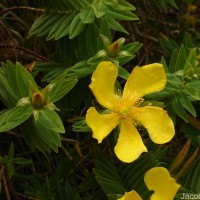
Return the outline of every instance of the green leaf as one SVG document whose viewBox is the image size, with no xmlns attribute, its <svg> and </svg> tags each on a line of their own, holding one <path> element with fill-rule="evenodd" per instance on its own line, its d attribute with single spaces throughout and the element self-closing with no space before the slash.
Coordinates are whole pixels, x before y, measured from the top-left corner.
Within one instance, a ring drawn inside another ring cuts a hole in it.
<svg viewBox="0 0 200 200">
<path fill-rule="evenodd" d="M 92 73 L 95 70 L 96 66 L 97 65 L 89 65 L 92 63 L 87 63 L 87 61 L 83 61 L 79 62 L 73 66 L 67 69 L 67 74 L 70 76 L 74 76 L 80 78 Z"/>
<path fill-rule="evenodd" d="M 93 3 L 93 7 L 96 17 L 99 18 L 106 14 L 107 10 L 107 6 L 102 2 L 100 2 L 96 1 L 99 3 Z"/>
<path fill-rule="evenodd" d="M 128 34 L 130 34 L 126 31 L 127 30 L 122 27 L 124 26 L 120 26 L 122 25 L 113 18 L 114 17 L 107 16 L 107 20 L 109 25 L 112 30 L 114 30 L 118 31 Z"/>
<path fill-rule="evenodd" d="M 71 13 L 71 14 L 67 16 L 66 20 L 64 20 L 56 32 L 55 36 L 55 40 L 57 40 L 69 34 L 70 26 L 71 28 L 70 24 L 71 24 L 73 19 L 74 19 L 77 14 L 78 13 Z"/>
<path fill-rule="evenodd" d="M 176 48 L 173 52 L 172 56 L 170 60 L 169 67 L 169 72 L 171 73 L 175 72 L 176 61 L 178 54 L 178 52 Z"/>
<path fill-rule="evenodd" d="M 47 20 L 45 16 L 46 21 L 45 22 L 41 24 L 41 21 L 38 22 L 39 26 L 35 26 L 38 28 L 34 30 L 33 28 L 33 30 L 31 29 L 33 31 L 28 33 L 31 35 L 32 35 L 36 34 L 41 37 L 42 36 L 47 35 L 51 30 L 60 18 L 62 18 L 63 14 L 57 13 L 59 14 L 52 13 L 54 14 L 43 14 L 48 16 Z M 43 17 L 42 20 L 43 22 Z"/>
<path fill-rule="evenodd" d="M 32 162 L 33 161 L 23 158 L 13 158 L 12 161 L 14 164 L 25 165 L 31 164 Z"/>
<path fill-rule="evenodd" d="M 14 155 L 14 146 L 13 142 L 12 142 L 9 149 L 8 153 L 8 157 L 12 158 Z"/>
<path fill-rule="evenodd" d="M 2 69 L 2 74 L 1 81 L 2 81 L 4 85 L 3 86 L 5 89 L 12 97 L 16 102 L 21 98 L 20 92 L 17 84 L 16 75 L 16 68 L 14 64 L 12 62 L 8 61 L 6 63 L 2 63 L 3 68 Z"/>
<path fill-rule="evenodd" d="M 189 170 L 189 172 L 187 174 L 186 178 L 184 182 L 184 185 L 192 191 L 197 194 L 198 193 L 200 192 L 200 178 L 199 180 L 200 174 L 200 156 L 198 156 L 194 162 Z"/>
<path fill-rule="evenodd" d="M 104 36 L 108 37 L 109 40 L 112 41 L 112 37 L 111 30 L 106 17 L 105 17 L 102 22 L 100 27 L 99 34 L 103 34 Z M 103 42 L 100 36 L 98 39 L 98 49 L 102 49 L 104 45 L 103 46 Z"/>
<path fill-rule="evenodd" d="M 183 37 L 184 43 L 186 48 L 188 48 L 192 49 L 194 46 L 191 35 L 187 32 L 184 33 L 184 39 Z"/>
<path fill-rule="evenodd" d="M 81 196 L 80 198 L 78 191 L 76 189 L 72 188 L 72 187 L 67 181 L 65 184 L 65 190 L 64 195 L 65 199 L 76 200 L 81 200 Z"/>
<path fill-rule="evenodd" d="M 118 194 L 124 194 L 125 192 L 125 190 L 121 182 L 120 177 L 115 167 L 108 157 L 102 152 L 99 149 L 95 148 L 94 148 L 95 163 L 95 167 L 93 170 L 95 177 L 105 193 L 109 196 L 111 194 L 116 196 Z"/>
<path fill-rule="evenodd" d="M 9 177 L 10 179 L 13 175 L 15 170 L 14 171 L 14 166 L 12 162 L 8 162 L 10 163 L 7 163 L 6 167 L 7 165 L 7 169 Z"/>
<path fill-rule="evenodd" d="M 19 107 L 15 107 L 7 111 L 0 115 L 0 132 L 2 132 L 7 131 L 16 127 L 28 119 L 32 114 L 32 107 L 28 106 L 23 106 L 25 107 L 17 106 Z"/>
<path fill-rule="evenodd" d="M 200 100 L 200 81 L 197 80 L 197 81 L 190 82 L 186 84 L 185 85 L 185 91 L 193 98 L 195 99 L 193 100 Z"/>
<path fill-rule="evenodd" d="M 188 118 L 183 106 L 182 106 L 180 101 L 178 97 L 176 96 L 175 96 L 172 101 L 172 105 L 174 110 L 178 116 L 182 118 L 185 122 L 188 122 Z"/>
<path fill-rule="evenodd" d="M 16 64 L 16 77 L 17 85 L 19 89 L 19 91 L 21 95 L 21 97 L 24 97 L 29 96 L 29 83 L 31 82 L 32 85 L 36 88 L 38 88 L 37 83 L 36 85 L 35 81 L 31 75 L 25 68 L 26 67 L 22 66 L 18 61 Z"/>
<path fill-rule="evenodd" d="M 195 68 L 196 56 L 197 56 L 196 52 L 196 48 L 193 48 L 190 52 L 188 57 L 185 63 L 184 68 L 184 72 L 187 73 L 187 71 L 191 69 L 192 67 L 194 69 Z"/>
<path fill-rule="evenodd" d="M 139 18 L 133 13 L 128 10 L 122 10 L 118 11 L 113 9 L 114 8 L 109 7 L 108 11 L 107 12 L 107 13 L 109 16 L 119 20 L 138 20 Z"/>
<path fill-rule="evenodd" d="M 38 31 L 37 35 L 40 36 L 38 37 L 44 36 L 48 34 L 49 34 L 49 33 L 57 22 L 58 22 L 61 17 L 62 19 L 63 14 L 54 14 L 56 13 L 52 14 L 52 16 L 42 25 Z"/>
<path fill-rule="evenodd" d="M 122 78 L 126 79 L 127 80 L 130 75 L 130 73 L 125 69 L 121 67 L 118 68 L 119 72 L 119 76 Z"/>
<path fill-rule="evenodd" d="M 46 13 L 42 15 L 33 23 L 33 24 L 30 29 L 28 35 L 31 36 L 37 34 L 39 29 L 40 29 L 41 25 L 42 27 L 45 22 L 46 24 L 46 22 L 51 16 L 51 14 L 50 13 Z"/>
<path fill-rule="evenodd" d="M 91 128 L 87 126 L 86 121 L 85 123 L 85 119 L 82 119 L 78 120 L 74 123 L 73 123 L 72 127 L 74 132 L 92 132 Z"/>
<path fill-rule="evenodd" d="M 50 147 L 56 152 L 57 152 L 58 148 L 56 148 L 61 146 L 61 140 L 59 132 L 53 131 L 48 129 L 40 124 L 36 122 L 35 124 L 38 131 L 39 136 L 38 140 L 40 140 L 44 142 L 44 143 Z"/>
<path fill-rule="evenodd" d="M 134 43 L 130 43 L 125 45 L 120 49 L 126 51 L 127 51 L 134 55 L 135 54 L 137 53 L 142 46 L 142 44 L 138 42 L 132 42 Z"/>
<path fill-rule="evenodd" d="M 54 110 L 42 109 L 39 111 L 38 112 L 38 116 L 36 120 L 35 118 L 35 122 L 40 124 L 42 126 L 46 128 L 47 129 L 49 129 L 56 132 L 63 133 L 65 132 L 65 130 L 61 120 L 57 113 Z"/>
<path fill-rule="evenodd" d="M 69 31 L 69 38 L 71 39 L 75 37 L 80 34 L 83 30 L 85 26 L 85 23 L 84 25 L 80 18 L 80 13 L 78 13 L 74 18 L 71 23 Z"/>
<path fill-rule="evenodd" d="M 36 124 L 33 118 L 34 117 L 30 117 L 27 121 L 19 126 L 19 128 L 25 140 L 30 148 L 33 149 L 38 148 L 39 150 L 46 151 L 50 152 L 50 148 L 54 150 L 55 152 L 55 144 L 53 147 L 48 144 L 47 145 L 47 141 L 46 137 L 45 139 L 41 136 L 40 131 L 36 126 Z M 46 128 L 43 129 L 46 130 L 41 133 L 44 134 L 48 135 L 48 134 L 50 130 Z M 57 151 L 57 148 L 56 149 Z"/>
<path fill-rule="evenodd" d="M 89 7 L 90 6 L 86 7 L 80 12 L 80 19 L 81 19 L 83 23 L 88 24 L 89 23 L 93 23 L 93 22 L 95 18 L 95 14 L 93 8 L 91 6 Z"/>
<path fill-rule="evenodd" d="M 49 93 L 48 98 L 49 102 L 52 102 L 53 103 L 59 100 L 63 97 L 75 86 L 78 81 L 76 78 L 66 78 L 62 79 L 64 78 L 59 79 L 59 76 L 56 80 L 52 81 L 51 85 L 52 84 L 56 84 L 53 87 L 51 92 Z"/>
<path fill-rule="evenodd" d="M 18 97 L 16 95 L 9 86 L 9 85 L 2 70 L 0 70 L 0 97 L 1 101 L 3 102 L 6 107 L 10 107 L 15 106 L 18 99 Z M 8 91 L 8 90 L 12 92 L 10 94 Z"/>
<path fill-rule="evenodd" d="M 171 56 L 173 54 L 174 50 L 179 48 L 179 44 L 178 46 L 177 43 L 173 40 L 169 38 L 159 38 L 159 42 L 161 46 L 168 55 Z"/>
<path fill-rule="evenodd" d="M 97 23 L 93 23 L 89 25 L 88 24 L 87 30 L 86 28 L 84 40 L 87 41 L 88 38 L 90 38 L 90 42 L 85 42 L 86 46 L 85 50 L 86 50 L 88 56 L 85 58 L 88 58 L 94 55 L 95 55 L 95 54 L 99 49 L 97 43 L 98 45 L 98 41 L 97 39 L 99 36 L 99 27 L 95 24 Z M 83 40 L 82 38 L 81 40 Z"/>
<path fill-rule="evenodd" d="M 113 6 L 117 6 L 119 4 L 119 0 L 104 0 L 104 3 L 107 5 Z"/>
<path fill-rule="evenodd" d="M 163 56 L 161 58 L 161 65 L 162 63 L 166 73 L 170 73 L 169 72 L 166 61 L 165 60 Z"/>
<path fill-rule="evenodd" d="M 169 4 L 175 8 L 178 9 L 177 5 L 176 4 L 175 0 L 167 0 L 168 4 Z"/>
<path fill-rule="evenodd" d="M 180 77 L 178 77 L 175 75 L 170 73 L 166 73 L 167 77 L 167 83 L 166 87 L 172 88 L 174 90 L 179 89 L 183 89 L 183 84 L 179 78 Z"/>
<path fill-rule="evenodd" d="M 124 0 L 119 0 L 118 4 L 112 6 L 112 7 L 120 12 L 120 10 L 128 10 L 133 11 L 137 9 L 133 6 L 133 5 L 128 2 Z M 108 1 L 110 0 L 106 0 Z"/>
<path fill-rule="evenodd" d="M 63 15 L 54 25 L 50 31 L 46 39 L 47 41 L 52 39 L 55 38 L 55 37 L 58 32 L 58 30 L 63 23 L 64 21 L 66 24 L 66 20 L 68 17 L 67 13 L 66 15 Z"/>
<path fill-rule="evenodd" d="M 179 70 L 182 70 L 184 68 L 185 62 L 187 58 L 186 52 L 184 46 L 182 45 L 178 53 L 178 55 L 176 59 L 176 65 L 174 66 L 174 70 L 175 72 Z"/>
<path fill-rule="evenodd" d="M 187 95 L 182 92 L 179 92 L 177 93 L 180 101 L 183 107 L 188 111 L 195 117 L 196 117 L 196 112 L 190 100 L 189 100 Z"/>
</svg>

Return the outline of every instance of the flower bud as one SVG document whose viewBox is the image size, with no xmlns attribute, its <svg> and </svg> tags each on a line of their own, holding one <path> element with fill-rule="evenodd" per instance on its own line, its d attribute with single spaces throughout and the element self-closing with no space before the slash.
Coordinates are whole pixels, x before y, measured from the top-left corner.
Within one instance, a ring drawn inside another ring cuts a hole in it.
<svg viewBox="0 0 200 200">
<path fill-rule="evenodd" d="M 32 95 L 32 100 L 31 98 L 33 106 L 40 107 L 44 106 L 46 103 L 45 99 L 42 93 L 41 92 L 37 92 Z"/>
<path fill-rule="evenodd" d="M 108 46 L 107 51 L 108 56 L 112 58 L 117 56 L 119 51 L 119 45 L 117 41 L 112 44 Z"/>
</svg>

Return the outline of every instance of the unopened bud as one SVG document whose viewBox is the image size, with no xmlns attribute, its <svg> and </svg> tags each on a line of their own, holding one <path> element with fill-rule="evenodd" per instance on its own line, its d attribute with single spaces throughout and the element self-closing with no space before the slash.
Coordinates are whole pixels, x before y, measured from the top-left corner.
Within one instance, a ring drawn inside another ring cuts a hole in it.
<svg viewBox="0 0 200 200">
<path fill-rule="evenodd" d="M 115 42 L 109 46 L 108 45 L 107 52 L 108 56 L 112 58 L 117 56 L 117 55 L 119 51 L 119 45 L 117 41 Z"/>
<path fill-rule="evenodd" d="M 40 107 L 44 106 L 46 104 L 45 99 L 42 93 L 41 92 L 37 92 L 32 95 L 32 100 L 31 98 L 33 106 Z"/>
</svg>

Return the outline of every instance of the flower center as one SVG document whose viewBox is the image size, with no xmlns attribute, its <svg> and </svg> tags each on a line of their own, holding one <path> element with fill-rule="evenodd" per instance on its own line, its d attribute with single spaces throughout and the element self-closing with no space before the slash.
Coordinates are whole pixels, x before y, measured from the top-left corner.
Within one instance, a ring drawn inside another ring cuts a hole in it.
<svg viewBox="0 0 200 200">
<path fill-rule="evenodd" d="M 119 110 L 120 115 L 122 115 L 124 117 L 128 115 L 129 113 L 129 108 L 127 107 L 124 107 L 120 108 L 120 112 Z"/>
</svg>

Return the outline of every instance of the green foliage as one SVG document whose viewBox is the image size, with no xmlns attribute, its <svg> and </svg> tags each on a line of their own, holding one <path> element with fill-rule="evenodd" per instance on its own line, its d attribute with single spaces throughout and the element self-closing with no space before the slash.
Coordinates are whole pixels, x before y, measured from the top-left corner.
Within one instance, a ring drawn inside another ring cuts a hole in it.
<svg viewBox="0 0 200 200">
<path fill-rule="evenodd" d="M 186 177 L 185 176 L 184 184 L 187 188 L 195 193 L 199 193 L 200 189 L 200 182 L 198 176 L 199 178 L 199 167 L 200 169 L 199 161 L 200 157 L 199 156 L 193 164 Z"/>
<path fill-rule="evenodd" d="M 1 84 L 2 90 L 3 91 L 2 100 L 10 109 L 7 111 L 3 112 L 0 116 L 1 121 L 0 132 L 4 132 L 14 128 L 21 125 L 21 131 L 24 127 L 28 127 L 22 131 L 27 142 L 32 148 L 38 147 L 42 150 L 47 150 L 51 148 L 55 151 L 57 151 L 57 146 L 61 146 L 61 142 L 60 140 L 59 133 L 64 133 L 65 131 L 62 121 L 58 115 L 54 110 L 57 109 L 53 103 L 57 101 L 67 94 L 73 87 L 77 82 L 76 78 L 67 79 L 65 75 L 59 76 L 54 80 L 45 88 L 40 92 L 36 83 L 33 78 L 25 68 L 21 64 L 17 63 L 16 66 L 12 63 L 8 61 L 7 63 L 2 63 L 1 76 L 1 80 L 3 84 Z M 31 132 L 28 131 L 31 126 Z"/>
<path fill-rule="evenodd" d="M 53 39 L 57 40 L 69 34 L 69 38 L 71 39 L 79 35 L 85 29 L 86 25 L 88 26 L 96 20 L 100 25 L 98 27 L 99 31 L 104 19 L 105 19 L 109 25 L 110 29 L 115 30 L 121 31 L 127 33 L 127 31 L 115 20 L 138 20 L 138 17 L 130 11 L 135 10 L 135 7 L 123 0 L 119 0 L 117 4 L 115 2 L 101 1 L 95 0 L 92 2 L 87 0 L 81 2 L 77 0 L 72 3 L 69 1 L 62 1 L 58 5 L 53 2 L 48 3 L 52 7 L 46 9 L 44 14 L 39 17 L 34 23 L 29 31 L 29 36 L 37 34 L 37 36 L 43 36 L 47 35 L 47 40 Z M 47 4 L 43 1 L 44 5 Z"/>
<path fill-rule="evenodd" d="M 31 160 L 30 160 L 23 158 L 14 158 L 14 145 L 12 142 L 9 148 L 8 155 L 4 156 L 5 157 L 0 157 L 0 162 L 1 164 L 5 164 L 8 171 L 8 174 L 10 178 L 13 176 L 15 169 L 14 165 L 28 165 L 32 163 Z"/>
<path fill-rule="evenodd" d="M 176 200 L 180 199 L 184 193 L 198 194 L 200 186 L 200 158 L 198 150 L 200 143 L 200 120 L 199 116 L 200 86 L 199 13 L 200 4 L 198 1 L 186 0 L 177 1 L 173 0 L 134 1 L 122 0 L 42 0 L 38 1 L 0 1 L 0 46 L 1 50 L 0 57 L 1 64 L 0 69 L 0 142 L 0 199 L 77 200 L 116 200 L 120 198 L 127 192 L 134 190 L 144 199 L 150 199 L 152 192 L 148 190 L 144 182 L 145 173 L 153 167 L 162 166 L 170 170 L 172 163 L 179 166 L 174 170 L 170 171 L 171 175 L 181 186 L 175 197 Z M 155 144 L 150 141 L 146 130 L 137 124 L 137 128 L 149 152 L 144 153 L 136 160 L 128 164 L 122 162 L 115 156 L 114 149 L 117 139 L 116 129 L 99 144 L 92 137 L 92 131 L 85 121 L 85 116 L 89 107 L 95 107 L 98 111 L 108 113 L 95 99 L 88 85 L 91 83 L 91 76 L 98 64 L 103 61 L 112 61 L 118 68 L 118 77 L 113 90 L 119 95 L 133 68 L 137 65 L 141 66 L 161 61 L 166 73 L 167 82 L 164 90 L 146 96 L 138 102 L 140 107 L 148 105 L 164 108 L 173 120 L 176 134 L 172 140 L 165 144 Z M 190 147 L 186 145 L 188 155 L 181 155 L 181 162 L 177 161 L 176 156 L 182 149 L 188 139 L 191 143 Z"/>
<path fill-rule="evenodd" d="M 4 112 L 4 113 L 0 115 L 0 132 L 4 132 L 14 128 L 16 127 L 28 119 L 32 114 L 32 107 L 28 106 L 24 106 L 24 107 L 17 106 L 9 110 Z"/>
<path fill-rule="evenodd" d="M 182 45 L 179 50 L 175 49 L 172 55 L 168 67 L 164 58 L 161 59 L 161 63 L 165 66 L 165 69 L 167 73 L 167 83 L 165 89 L 161 92 L 147 96 L 150 98 L 166 98 L 166 106 L 172 118 L 176 115 L 180 116 L 184 121 L 188 122 L 187 111 L 196 118 L 196 112 L 192 102 L 199 100 L 199 92 L 200 88 L 199 81 L 199 66 L 198 61 L 197 52 L 196 48 L 189 50 Z M 175 117 L 174 120 L 175 122 Z"/>
</svg>

